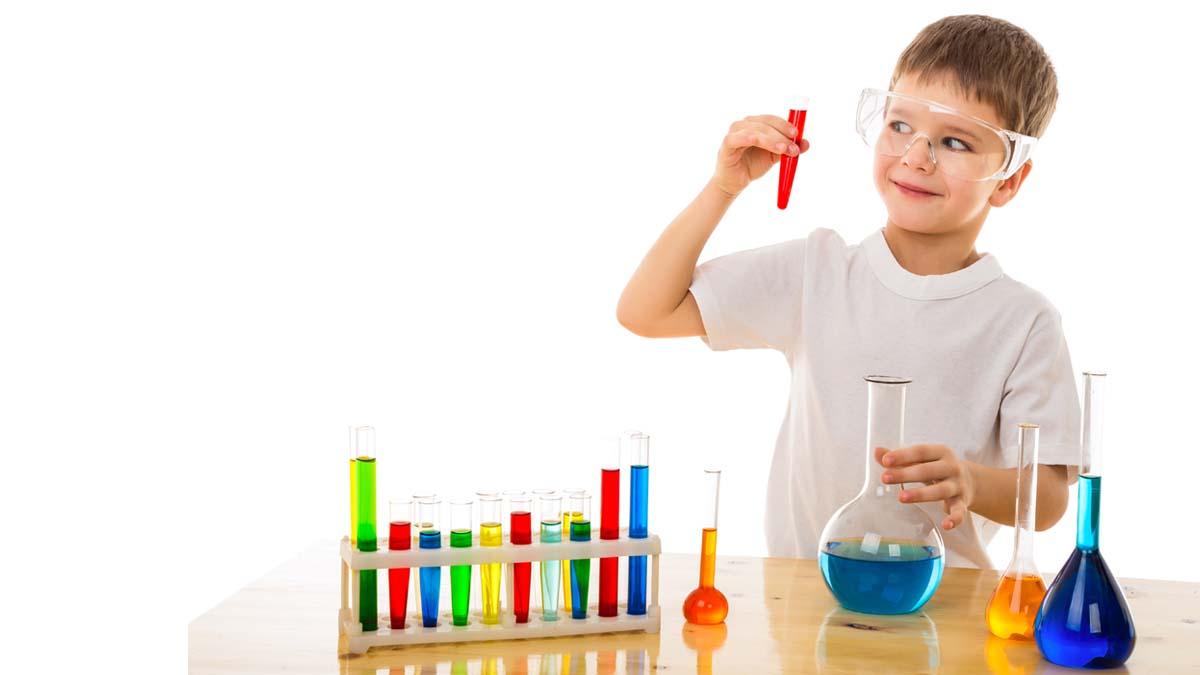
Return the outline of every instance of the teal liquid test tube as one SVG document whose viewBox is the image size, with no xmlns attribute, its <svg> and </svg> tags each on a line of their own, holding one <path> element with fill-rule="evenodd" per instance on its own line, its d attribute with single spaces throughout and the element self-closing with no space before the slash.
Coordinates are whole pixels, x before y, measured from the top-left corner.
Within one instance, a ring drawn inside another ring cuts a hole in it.
<svg viewBox="0 0 1200 675">
<path fill-rule="evenodd" d="M 356 544 L 359 551 L 372 552 L 377 550 L 376 489 L 376 468 L 375 435 L 373 427 L 361 426 L 355 429 L 355 456 L 354 461 L 357 523 Z M 378 629 L 378 597 L 377 570 L 359 570 L 359 620 L 363 631 L 374 631 Z"/>
<path fill-rule="evenodd" d="M 450 565 L 452 620 L 454 626 L 466 626 L 469 620 L 471 577 L 471 564 Z M 450 547 L 455 548 L 468 548 L 472 546 L 473 536 L 473 519 L 472 512 L 474 504 L 472 499 L 459 499 L 450 501 Z"/>
<path fill-rule="evenodd" d="M 626 454 L 630 459 L 630 497 L 628 537 L 632 539 L 644 539 L 648 537 L 649 436 L 640 432 L 631 432 L 625 439 L 630 447 Z M 628 557 L 627 594 L 627 613 L 633 615 L 646 615 L 647 579 L 647 555 Z"/>
<path fill-rule="evenodd" d="M 440 549 L 442 545 L 441 522 L 441 502 L 434 495 L 413 498 L 417 502 L 419 549 Z M 419 578 L 422 625 L 428 627 L 437 627 L 439 616 L 441 579 L 441 566 L 427 566 L 420 569 Z"/>
<path fill-rule="evenodd" d="M 570 579 L 572 619 L 585 619 L 588 615 L 588 605 L 591 558 L 571 559 Z M 577 493 L 568 497 L 568 510 L 571 514 L 570 537 L 571 542 L 591 542 L 591 526 L 590 517 L 591 495 L 586 493 Z"/>
<path fill-rule="evenodd" d="M 542 492 L 539 497 L 540 543 L 545 544 L 559 544 L 562 540 L 562 498 L 552 491 L 548 493 Z M 543 621 L 555 621 L 559 619 L 560 567 L 560 560 L 545 560 L 539 563 Z"/>
</svg>

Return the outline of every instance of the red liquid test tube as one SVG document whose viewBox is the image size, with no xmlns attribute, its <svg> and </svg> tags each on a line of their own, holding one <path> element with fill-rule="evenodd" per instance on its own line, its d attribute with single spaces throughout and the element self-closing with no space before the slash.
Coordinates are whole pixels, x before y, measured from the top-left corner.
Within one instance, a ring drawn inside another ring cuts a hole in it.
<svg viewBox="0 0 1200 675">
<path fill-rule="evenodd" d="M 389 568 L 388 573 L 390 627 L 394 629 L 406 629 L 406 620 L 410 573 L 410 568 Z M 390 504 L 389 540 L 388 550 L 410 550 L 412 541 L 411 528 L 413 505 L 412 500 L 393 500 Z"/>
<path fill-rule="evenodd" d="M 510 517 L 510 540 L 513 545 L 531 545 L 531 499 L 520 491 L 510 491 L 505 493 L 508 498 Z M 527 623 L 529 618 L 531 573 L 532 562 L 518 562 L 513 564 L 513 609 L 516 623 Z"/>
<path fill-rule="evenodd" d="M 619 539 L 620 493 L 620 442 L 617 441 L 610 457 L 614 464 L 602 466 L 601 487 L 601 528 L 600 539 L 605 540 Z M 617 596 L 619 559 L 615 557 L 600 558 L 599 616 L 606 617 L 617 616 L 618 610 Z"/>
<path fill-rule="evenodd" d="M 780 161 L 779 181 L 778 185 L 777 206 L 781 210 L 787 208 L 794 180 L 798 156 L 783 154 Z M 803 133 L 808 105 L 808 97 L 803 97 L 798 101 L 796 106 L 789 110 L 788 123 L 798 130 L 796 135 L 791 139 L 793 143 L 799 146 L 803 137 Z"/>
</svg>

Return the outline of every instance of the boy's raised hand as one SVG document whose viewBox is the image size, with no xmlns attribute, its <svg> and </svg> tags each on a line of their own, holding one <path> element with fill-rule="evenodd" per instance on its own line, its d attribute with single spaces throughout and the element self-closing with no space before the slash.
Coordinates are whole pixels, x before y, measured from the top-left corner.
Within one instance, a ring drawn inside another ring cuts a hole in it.
<svg viewBox="0 0 1200 675">
<path fill-rule="evenodd" d="M 720 147 L 712 184 L 730 196 L 737 196 L 749 183 L 765 174 L 782 154 L 798 155 L 808 151 L 809 142 L 802 138 L 798 147 L 792 140 L 797 130 L 785 119 L 770 114 L 747 117 L 732 124 Z"/>
<path fill-rule="evenodd" d="M 948 530 L 962 524 L 973 498 L 974 486 L 971 473 L 966 462 L 958 457 L 952 449 L 944 445 L 921 444 L 891 450 L 877 447 L 874 452 L 875 459 L 885 470 L 882 476 L 883 482 L 888 484 L 911 483 L 924 483 L 923 487 L 903 489 L 899 494 L 899 501 L 907 503 L 943 501 L 947 516 L 942 523 L 943 529 Z"/>
</svg>

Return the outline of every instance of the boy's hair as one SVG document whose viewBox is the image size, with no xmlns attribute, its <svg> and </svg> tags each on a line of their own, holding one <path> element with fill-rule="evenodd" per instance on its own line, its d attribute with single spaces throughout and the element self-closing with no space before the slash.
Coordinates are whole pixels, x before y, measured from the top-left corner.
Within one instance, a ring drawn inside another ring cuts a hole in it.
<svg viewBox="0 0 1200 675">
<path fill-rule="evenodd" d="M 963 15 L 946 17 L 924 28 L 899 57 L 889 87 L 894 87 L 901 75 L 913 73 L 923 84 L 949 75 L 966 95 L 993 106 L 1009 129 L 1030 136 L 1041 137 L 1049 123 L 1057 102 L 1057 78 L 1051 61 L 1039 43 L 1026 31 L 1004 20 L 982 15 Z"/>
</svg>

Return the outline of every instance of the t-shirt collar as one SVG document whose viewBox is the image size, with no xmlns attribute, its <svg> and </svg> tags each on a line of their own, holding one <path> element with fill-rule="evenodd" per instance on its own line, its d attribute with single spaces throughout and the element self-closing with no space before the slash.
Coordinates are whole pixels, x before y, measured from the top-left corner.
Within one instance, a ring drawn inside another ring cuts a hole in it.
<svg viewBox="0 0 1200 675">
<path fill-rule="evenodd" d="M 894 257 L 880 228 L 863 241 L 869 264 L 875 275 L 884 286 L 901 296 L 917 300 L 934 300 L 958 297 L 972 292 L 1002 276 L 1003 272 L 998 261 L 993 255 L 985 253 L 974 263 L 963 269 L 945 275 L 916 275 L 903 268 Z"/>
</svg>

